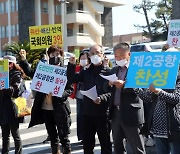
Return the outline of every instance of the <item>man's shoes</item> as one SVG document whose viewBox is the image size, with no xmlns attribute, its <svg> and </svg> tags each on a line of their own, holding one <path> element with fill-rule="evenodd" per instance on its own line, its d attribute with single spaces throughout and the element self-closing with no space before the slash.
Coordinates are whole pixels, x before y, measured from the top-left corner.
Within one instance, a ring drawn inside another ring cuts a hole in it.
<svg viewBox="0 0 180 154">
<path fill-rule="evenodd" d="M 43 144 L 48 143 L 50 142 L 50 138 L 48 134 L 48 137 L 42 142 Z"/>
</svg>

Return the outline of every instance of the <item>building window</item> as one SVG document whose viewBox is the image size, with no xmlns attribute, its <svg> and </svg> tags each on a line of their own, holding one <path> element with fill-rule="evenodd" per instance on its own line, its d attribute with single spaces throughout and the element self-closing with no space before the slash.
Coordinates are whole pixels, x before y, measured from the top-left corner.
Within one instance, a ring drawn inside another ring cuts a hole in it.
<svg viewBox="0 0 180 154">
<path fill-rule="evenodd" d="M 57 4 L 59 5 L 56 5 L 55 12 L 57 15 L 61 15 L 61 4 Z"/>
<path fill-rule="evenodd" d="M 1 38 L 4 38 L 5 36 L 5 26 L 1 26 L 0 30 L 1 29 L 0 33 L 1 31 Z"/>
<path fill-rule="evenodd" d="M 68 5 L 67 3 L 67 14 L 69 14 L 73 12 L 73 3 L 71 2 L 70 1 Z"/>
<path fill-rule="evenodd" d="M 5 4 L 5 12 L 8 13 L 8 1 L 6 1 Z"/>
<path fill-rule="evenodd" d="M 83 2 L 82 1 L 78 3 L 78 10 L 84 11 L 83 10 Z"/>
<path fill-rule="evenodd" d="M 18 0 L 16 0 L 16 11 L 18 11 Z"/>
<path fill-rule="evenodd" d="M 17 23 L 16 28 L 16 35 L 19 36 L 19 25 Z"/>
<path fill-rule="evenodd" d="M 5 37 L 9 37 L 9 27 L 8 24 L 5 28 Z"/>
<path fill-rule="evenodd" d="M 83 24 L 81 25 L 79 25 L 79 33 L 84 33 L 84 29 Z"/>
<path fill-rule="evenodd" d="M 11 36 L 15 36 L 16 34 L 16 26 L 15 25 L 11 25 Z"/>
<path fill-rule="evenodd" d="M 46 2 L 44 2 L 42 6 L 44 8 L 42 9 L 43 13 L 48 13 L 48 3 Z"/>
<path fill-rule="evenodd" d="M 5 3 L 4 2 L 0 2 L 0 14 L 3 14 L 5 11 L 5 5 L 4 7 Z"/>
<path fill-rule="evenodd" d="M 11 12 L 15 12 L 15 0 L 11 0 L 10 2 Z"/>
<path fill-rule="evenodd" d="M 73 29 L 71 28 L 67 28 L 67 36 L 73 36 Z"/>
</svg>

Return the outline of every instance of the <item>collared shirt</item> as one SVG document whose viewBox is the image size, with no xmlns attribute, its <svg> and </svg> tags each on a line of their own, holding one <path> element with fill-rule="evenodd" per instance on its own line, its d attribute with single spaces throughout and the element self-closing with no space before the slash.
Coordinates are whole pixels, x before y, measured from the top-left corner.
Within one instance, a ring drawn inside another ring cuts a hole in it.
<svg viewBox="0 0 180 154">
<path fill-rule="evenodd" d="M 121 98 L 121 92 L 122 88 L 116 88 L 114 98 L 114 105 L 116 106 L 120 106 L 121 102 L 120 103 L 121 99 L 120 96 Z M 118 71 L 118 75 L 117 73 L 118 80 L 123 80 L 124 81 L 127 71 L 127 66 L 123 66 L 125 67 L 120 67 Z"/>
</svg>

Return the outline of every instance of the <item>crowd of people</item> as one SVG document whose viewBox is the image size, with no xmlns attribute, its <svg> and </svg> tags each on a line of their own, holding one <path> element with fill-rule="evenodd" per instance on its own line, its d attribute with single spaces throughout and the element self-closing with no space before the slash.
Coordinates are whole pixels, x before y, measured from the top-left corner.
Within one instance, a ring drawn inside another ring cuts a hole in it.
<svg viewBox="0 0 180 154">
<path fill-rule="evenodd" d="M 114 53 L 114 57 L 117 65 L 112 68 L 109 61 L 105 56 L 101 45 L 94 45 L 90 47 L 89 52 L 82 51 L 78 59 L 74 57 L 70 57 L 67 69 L 67 77 L 68 81 L 61 97 L 52 96 L 52 93 L 46 94 L 39 92 L 36 93 L 33 105 L 29 127 L 44 123 L 47 131 L 47 136 L 50 141 L 52 154 L 60 154 L 60 142 L 62 146 L 62 154 L 71 154 L 71 146 L 69 138 L 71 122 L 71 112 L 68 97 L 76 99 L 77 105 L 77 137 L 83 146 L 84 154 L 92 154 L 95 146 L 95 134 L 97 134 L 100 144 L 101 150 L 101 154 L 123 154 L 127 153 L 126 144 L 128 142 L 134 154 L 145 154 L 146 152 L 144 137 L 150 137 L 154 140 L 157 154 L 180 154 L 180 75 L 178 75 L 175 89 L 157 89 L 152 83 L 147 89 L 137 88 L 125 88 L 126 78 L 131 56 L 129 44 L 123 42 L 115 45 L 113 49 Z M 21 59 L 17 64 L 15 56 L 4 56 L 3 59 L 8 59 L 9 63 L 9 89 L 0 89 L 0 124 L 2 131 L 2 154 L 8 154 L 10 141 L 9 137 L 11 132 L 15 145 L 15 154 L 22 154 L 22 146 L 19 129 L 19 123 L 23 122 L 24 117 L 16 118 L 12 101 L 13 102 L 14 98 L 20 97 L 25 89 L 22 81 L 25 76 L 33 77 L 35 70 L 31 68 L 26 58 L 26 51 L 22 50 L 19 52 Z M 47 55 L 43 54 L 41 61 L 48 64 L 63 67 L 63 51 L 60 47 L 52 46 L 47 50 Z M 98 97 L 94 100 L 81 94 L 80 90 L 88 90 L 95 86 L 96 88 Z M 101 77 L 100 74 L 105 75 L 117 74 L 117 81 L 109 81 Z M 112 132 L 114 150 L 112 150 L 112 144 L 110 138 Z"/>
</svg>

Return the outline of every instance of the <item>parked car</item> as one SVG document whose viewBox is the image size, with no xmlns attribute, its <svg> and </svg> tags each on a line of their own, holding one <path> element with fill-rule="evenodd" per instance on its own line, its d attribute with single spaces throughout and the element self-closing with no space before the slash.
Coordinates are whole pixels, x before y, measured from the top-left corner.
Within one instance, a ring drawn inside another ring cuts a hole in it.
<svg viewBox="0 0 180 154">
<path fill-rule="evenodd" d="M 161 41 L 163 42 L 155 42 L 143 43 L 139 44 L 131 45 L 130 50 L 132 52 L 152 52 L 161 51 L 163 47 L 167 42 L 165 41 Z"/>
</svg>

